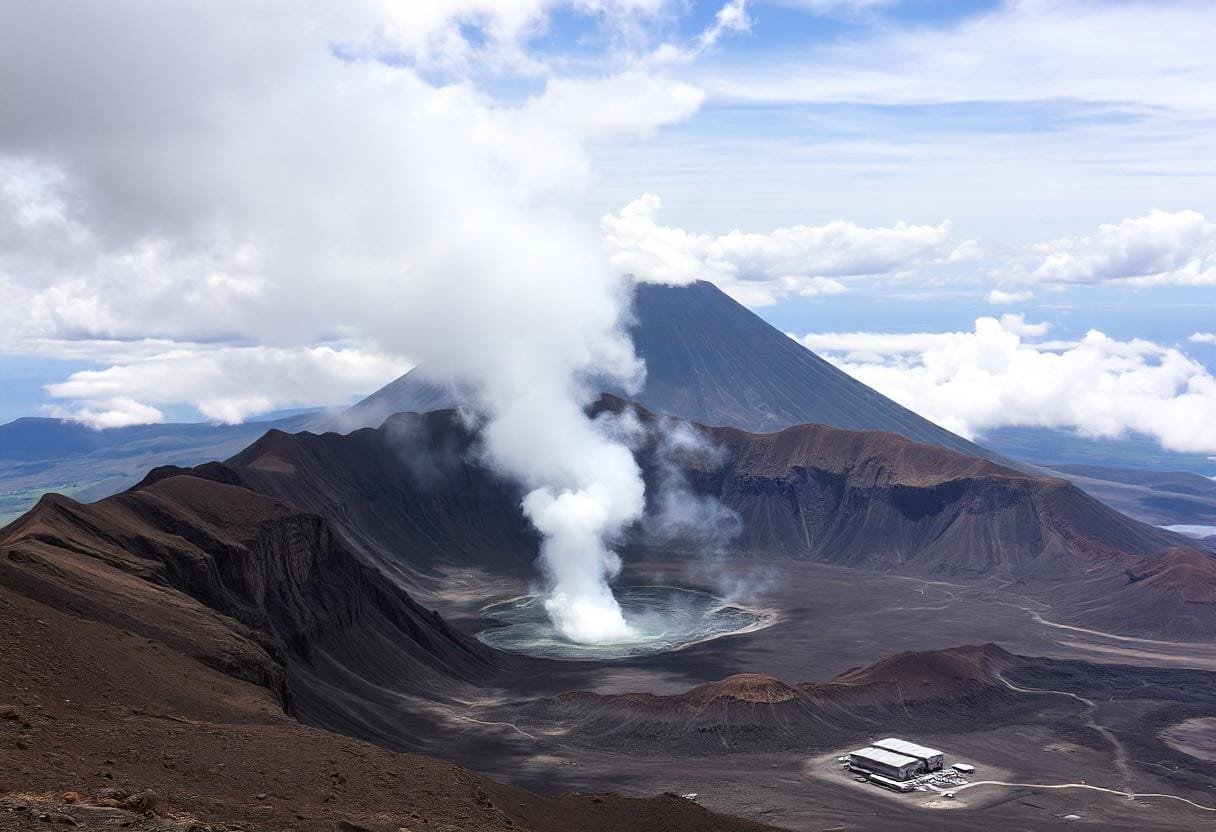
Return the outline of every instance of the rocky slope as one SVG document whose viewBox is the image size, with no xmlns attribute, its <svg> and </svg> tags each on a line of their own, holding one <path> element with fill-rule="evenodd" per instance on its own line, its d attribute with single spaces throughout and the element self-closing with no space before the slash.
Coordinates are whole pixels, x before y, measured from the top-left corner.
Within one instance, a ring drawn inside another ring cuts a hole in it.
<svg viewBox="0 0 1216 832">
<path fill-rule="evenodd" d="M 193 471 L 157 469 L 132 491 L 87 506 L 54 494 L 0 533 L 0 796 L 0 827 L 12 819 L 106 826 L 154 815 L 156 828 L 318 829 L 509 830 L 761 830 L 764 826 L 714 815 L 678 797 L 632 800 L 614 796 L 542 798 L 425 757 L 395 752 L 387 747 L 424 747 L 441 723 L 445 699 L 470 692 L 510 663 L 447 625 L 349 552 L 322 518 L 246 488 L 234 470 L 214 463 Z M 381 744 L 374 745 L 304 724 L 333 725 Z"/>
<path fill-rule="evenodd" d="M 44 828 L 185 830 L 267 830 L 463 832 L 603 832 L 665 830 L 673 832 L 758 832 L 769 827 L 713 814 L 672 795 L 643 800 L 604 795 L 542 797 L 422 756 L 398 752 L 302 724 L 284 713 L 273 691 L 215 670 L 191 656 L 207 651 L 211 633 L 178 629 L 176 645 L 141 634 L 126 623 L 98 620 L 89 607 L 66 607 L 58 596 L 42 601 L 9 585 L 10 569 L 0 575 L 0 764 L 0 829 Z M 160 595 L 175 625 L 190 625 L 172 610 L 182 601 L 166 587 Z M 118 582 L 96 590 L 114 601 L 131 588 Z M 158 607 L 142 606 L 143 615 L 157 615 Z M 195 634 L 203 644 L 191 648 Z"/>
<path fill-rule="evenodd" d="M 1059 593 L 1069 606 L 1107 606 L 1113 593 L 1125 593 L 1144 614 L 1121 622 L 1099 616 L 1088 620 L 1123 631 L 1148 632 L 1156 620 L 1173 619 L 1170 634 L 1187 638 L 1216 629 L 1216 605 L 1207 602 L 1209 555 L 1196 551 L 1188 571 L 1203 586 L 1180 594 L 1175 582 L 1131 580 L 1158 569 L 1157 553 L 1174 548 L 1195 549 L 1191 540 L 1121 515 L 1064 480 L 1029 474 L 885 432 L 842 430 L 821 425 L 801 425 L 770 434 L 697 426 L 664 418 L 606 396 L 592 410 L 609 417 L 631 409 L 645 429 L 637 454 L 647 479 L 652 515 L 671 495 L 712 499 L 738 517 L 737 535 L 724 544 L 732 556 L 793 558 L 912 574 L 1021 581 L 1035 591 Z M 513 575 L 530 575 L 537 541 L 518 508 L 520 491 L 480 465 L 474 436 L 451 411 L 391 416 L 382 429 L 323 435 L 270 433 L 227 463 L 255 488 L 326 517 L 354 551 L 410 584 L 425 587 L 446 569 L 475 567 Z M 643 524 L 632 536 L 630 557 L 669 557 L 680 550 L 696 551 L 711 543 L 699 538 L 655 540 Z M 669 438 L 677 433 L 687 447 L 672 456 Z"/>
<path fill-rule="evenodd" d="M 687 476 L 697 491 L 712 494 L 740 514 L 743 528 L 737 547 L 761 553 L 781 553 L 837 563 L 909 568 L 926 574 L 979 575 L 1001 574 L 1044 578 L 1078 568 L 1077 558 L 1148 555 L 1183 542 L 1178 536 L 1120 515 L 1064 480 L 1035 476 L 929 445 L 913 443 L 889 433 L 844 431 L 820 425 L 802 425 L 771 434 L 753 434 L 735 429 L 701 429 L 701 436 L 717 453 L 691 456 Z"/>
<path fill-rule="evenodd" d="M 438 700 L 495 673 L 495 657 L 481 645 L 454 630 L 345 550 L 322 518 L 240 486 L 234 471 L 212 463 L 193 472 L 159 468 L 132 491 L 87 505 L 53 494 L 0 534 L 0 585 L 44 604 L 143 636 L 228 675 L 268 687 L 293 714 L 319 719 L 335 709 L 347 712 L 356 723 L 361 697 L 376 698 L 378 687 L 391 680 L 395 694 L 415 694 Z M 376 726 L 366 724 L 364 734 L 375 736 Z"/>
<path fill-rule="evenodd" d="M 445 566 L 483 566 L 530 575 L 539 540 L 519 508 L 522 490 L 480 465 L 475 436 L 451 410 L 424 414 L 402 413 L 389 418 L 381 429 L 362 429 L 347 435 L 270 432 L 226 463 L 251 487 L 328 518 L 352 549 L 390 574 L 397 574 L 409 583 L 438 575 L 437 568 Z"/>
</svg>

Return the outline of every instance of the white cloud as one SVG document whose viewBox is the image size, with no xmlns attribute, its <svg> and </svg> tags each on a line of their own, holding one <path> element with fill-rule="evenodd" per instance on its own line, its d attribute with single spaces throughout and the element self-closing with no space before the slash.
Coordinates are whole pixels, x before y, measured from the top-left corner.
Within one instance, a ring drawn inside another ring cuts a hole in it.
<svg viewBox="0 0 1216 832">
<path fill-rule="evenodd" d="M 716 13 L 711 23 L 688 45 L 666 41 L 662 43 L 648 55 L 636 62 L 642 65 L 660 66 L 669 64 L 688 63 L 717 46 L 720 40 L 729 34 L 750 32 L 753 21 L 747 11 L 749 0 L 727 0 Z"/>
<path fill-rule="evenodd" d="M 102 427 L 164 421 L 162 412 L 152 405 L 192 404 L 209 420 L 232 424 L 279 408 L 302 405 L 345 405 L 354 397 L 381 386 L 409 369 L 409 364 L 397 358 L 351 348 L 277 348 L 257 346 L 172 351 L 150 355 L 104 369 L 75 372 L 65 381 L 47 386 L 52 396 L 77 402 L 76 409 L 58 408 L 54 414 Z"/>
<path fill-rule="evenodd" d="M 727 0 L 716 13 L 713 24 L 702 33 L 698 39 L 698 47 L 702 50 L 713 48 L 723 36 L 729 33 L 748 32 L 752 26 L 752 22 L 747 13 L 747 6 L 748 0 Z"/>
<path fill-rule="evenodd" d="M 587 291 L 605 271 L 594 228 L 574 222 L 564 203 L 589 181 L 588 144 L 647 133 L 690 116 L 702 102 L 702 91 L 657 72 L 634 68 L 606 76 L 548 79 L 542 91 L 518 105 L 500 105 L 466 80 L 437 85 L 411 65 L 338 57 L 333 44 L 380 43 L 424 64 L 420 50 L 474 24 L 500 42 L 530 38 L 557 3 L 548 1 L 381 4 L 370 0 L 345 5 L 341 15 L 289 2 L 262 2 L 254 15 L 236 4 L 198 2 L 149 9 L 137 1 L 78 7 L 70 27 L 53 10 L 36 5 L 0 6 L 0 75 L 25 79 L 0 91 L 0 296 L 0 352 L 108 359 L 147 339 L 188 349 L 201 342 L 264 343 L 297 350 L 336 340 L 356 341 L 391 354 L 416 355 L 437 324 L 423 310 L 442 288 L 462 298 L 449 311 L 444 335 L 479 346 L 510 325 L 501 310 L 559 303 L 564 295 L 529 275 L 553 263 L 552 277 L 582 288 L 583 335 L 574 322 L 560 336 L 578 336 L 573 358 L 625 365 L 612 330 L 618 309 L 613 278 L 602 277 L 603 292 Z M 646 21 L 663 10 L 659 0 L 571 0 L 576 9 L 607 18 L 632 14 Z M 493 273 L 497 286 L 483 287 L 471 276 Z M 474 307 L 483 298 L 495 311 L 479 317 Z"/>
<path fill-rule="evenodd" d="M 551 80 L 541 95 L 531 98 L 521 110 L 512 112 L 518 122 L 540 126 L 563 136 L 584 140 L 602 140 L 624 135 L 647 135 L 659 127 L 684 120 L 697 111 L 705 97 L 704 91 L 691 85 L 648 73 L 633 70 L 605 77 Z"/>
<path fill-rule="evenodd" d="M 1013 305 L 1026 302 L 1034 298 L 1034 293 L 1030 291 L 1017 291 L 1009 292 L 994 288 L 987 294 L 987 302 L 992 305 Z"/>
<path fill-rule="evenodd" d="M 804 50 L 796 61 L 767 62 L 756 67 L 736 67 L 705 81 L 714 94 L 752 101 L 857 102 L 898 105 L 967 102 L 1020 102 L 1053 100 L 1087 101 L 1143 113 L 1149 108 L 1164 108 L 1179 114 L 1216 114 L 1216 102 L 1211 95 L 1211 80 L 1216 74 L 1216 58 L 1210 48 L 1211 33 L 1216 26 L 1216 9 L 1208 2 L 1136 3 L 1080 2 L 1010 2 L 947 26 L 886 25 L 873 28 L 860 37 L 835 39 L 826 47 Z M 817 0 L 807 0 L 807 5 L 843 5 Z"/>
<path fill-rule="evenodd" d="M 127 397 L 115 397 L 98 400 L 94 407 L 80 406 L 73 408 L 67 408 L 51 405 L 44 409 L 49 416 L 79 422 L 97 430 L 163 422 L 165 417 L 161 411 Z"/>
<path fill-rule="evenodd" d="M 1207 344 L 1216 345 L 1216 333 L 1204 332 L 1197 332 L 1189 336 L 1188 340 L 1194 343 Z"/>
<path fill-rule="evenodd" d="M 739 209 L 767 228 L 808 210 L 880 225 L 889 217 L 951 217 L 959 234 L 1019 244 L 1076 232 L 1077 223 L 1142 215 L 1150 206 L 1196 208 L 1213 217 L 1216 148 L 1216 56 L 1210 47 L 1216 27 L 1216 5 L 1207 0 L 1172 0 L 1160 3 L 1057 0 L 1053 2 L 994 2 L 975 9 L 976 4 L 936 4 L 951 11 L 930 20 L 903 13 L 866 15 L 833 38 L 765 39 L 775 22 L 766 4 L 755 11 L 757 39 L 768 49 L 725 51 L 686 74 L 714 101 L 713 131 L 682 142 L 669 138 L 670 149 L 621 190 L 620 201 L 641 190 L 657 192 L 682 211 L 679 225 L 713 229 L 734 221 Z M 635 157 L 620 167 L 622 176 L 642 165 Z M 710 157 L 690 175 L 688 158 Z"/>
<path fill-rule="evenodd" d="M 657 220 L 662 201 L 648 193 L 625 206 L 617 215 L 605 215 L 601 221 L 611 263 L 619 272 L 643 281 L 680 285 L 704 279 L 715 283 L 742 303 L 751 306 L 768 305 L 787 295 L 809 296 L 844 293 L 849 288 L 839 278 L 869 275 L 890 275 L 931 263 L 948 261 L 962 247 L 951 242 L 951 226 L 947 220 L 936 226 L 900 224 L 885 228 L 865 228 L 846 221 L 834 221 L 825 225 L 779 228 L 767 233 L 748 233 L 737 230 L 718 236 L 661 225 Z"/>
<path fill-rule="evenodd" d="M 1017 314 L 1003 314 L 1000 319 L 1001 327 L 1006 331 L 1025 338 L 1037 338 L 1047 334 L 1051 327 L 1048 322 L 1030 323 L 1025 321 L 1024 316 Z"/>
<path fill-rule="evenodd" d="M 985 430 L 1011 425 L 1069 429 L 1091 437 L 1117 437 L 1133 431 L 1153 436 L 1167 449 L 1185 452 L 1216 452 L 1216 377 L 1200 363 L 1174 348 L 1139 339 L 1120 341 L 1094 330 L 1077 342 L 1028 343 L 1024 338 L 1044 334 L 1043 327 L 1026 323 L 1020 315 L 978 319 L 972 332 L 896 334 L 874 333 L 825 333 L 808 335 L 799 340 L 868 385 L 944 427 L 968 437 L 980 437 Z"/>
<path fill-rule="evenodd" d="M 1029 247 L 1021 262 L 1008 272 L 1009 279 L 1051 283 L 1112 283 L 1136 286 L 1150 286 L 1167 284 L 1191 286 L 1216 286 L 1216 223 L 1210 222 L 1201 213 L 1190 210 L 1171 212 L 1154 210 L 1147 215 L 1113 224 L 1102 224 L 1093 235 L 1065 237 Z"/>
</svg>

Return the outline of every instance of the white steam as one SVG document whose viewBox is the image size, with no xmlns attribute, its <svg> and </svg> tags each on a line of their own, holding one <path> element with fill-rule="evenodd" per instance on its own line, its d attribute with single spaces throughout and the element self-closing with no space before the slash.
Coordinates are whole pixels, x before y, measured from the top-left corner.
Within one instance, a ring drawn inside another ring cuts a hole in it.
<svg viewBox="0 0 1216 832">
<path fill-rule="evenodd" d="M 612 540 L 643 511 L 643 482 L 629 451 L 584 415 L 592 375 L 627 388 L 641 368 L 621 327 L 626 287 L 605 262 L 597 229 L 575 221 L 562 206 L 591 177 L 586 143 L 642 134 L 692 115 L 704 97 L 699 89 L 644 68 L 593 78 L 553 78 L 523 105 L 498 104 L 475 86 L 474 72 L 435 83 L 417 52 L 433 32 L 455 32 L 495 14 L 459 18 L 434 2 L 431 28 L 374 0 L 354 0 L 337 13 L 317 5 L 270 0 L 250 9 L 232 2 L 143 3 L 121 0 L 104 4 L 0 4 L 0 76 L 23 78 L 21 85 L 0 85 L 0 284 L 9 303 L 0 308 L 0 348 L 7 342 L 145 338 L 150 334 L 178 344 L 227 341 L 297 349 L 331 341 L 424 366 L 431 375 L 475 392 L 489 461 L 529 490 L 523 507 L 545 538 L 542 551 L 554 621 L 567 637 L 595 642 L 628 634 L 607 583 L 619 568 Z M 107 419 L 160 418 L 137 397 L 122 402 L 106 392 Z M 533 4 L 519 32 L 540 28 L 546 4 Z M 183 401 L 203 401 L 207 389 L 179 392 Z"/>
</svg>

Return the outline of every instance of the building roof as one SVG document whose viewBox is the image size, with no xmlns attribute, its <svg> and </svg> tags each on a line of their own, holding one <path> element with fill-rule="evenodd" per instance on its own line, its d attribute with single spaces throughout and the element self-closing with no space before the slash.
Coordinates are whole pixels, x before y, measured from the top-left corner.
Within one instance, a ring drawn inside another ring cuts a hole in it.
<svg viewBox="0 0 1216 832">
<path fill-rule="evenodd" d="M 893 767 L 900 768 L 909 764 L 915 764 L 921 762 L 916 758 L 881 748 L 871 747 L 867 747 L 851 752 L 850 756 L 859 757 Z"/>
<path fill-rule="evenodd" d="M 941 751 L 897 738 L 890 737 L 873 742 L 873 746 L 920 759 L 944 755 Z"/>
</svg>

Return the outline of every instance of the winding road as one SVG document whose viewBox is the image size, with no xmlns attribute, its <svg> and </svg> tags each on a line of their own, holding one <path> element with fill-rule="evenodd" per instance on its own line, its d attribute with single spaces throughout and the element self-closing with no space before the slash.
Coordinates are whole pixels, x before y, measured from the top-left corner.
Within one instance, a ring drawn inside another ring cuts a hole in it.
<svg viewBox="0 0 1216 832">
<path fill-rule="evenodd" d="M 1147 798 L 1160 798 L 1180 801 L 1202 811 L 1211 812 L 1216 812 L 1216 807 L 1209 807 L 1180 796 L 1161 793 L 1144 793 L 1130 792 L 1078 783 L 1054 784 L 1020 783 L 990 780 L 972 782 L 952 789 L 957 793 L 964 790 L 981 786 L 996 786 L 1026 788 L 1058 790 L 1067 789 L 1081 789 L 1094 791 L 1126 797 L 1130 799 Z"/>
<path fill-rule="evenodd" d="M 1018 693 L 1065 696 L 1082 703 L 1087 709 L 1085 718 L 1088 725 L 1106 739 L 1114 749 L 1114 759 L 1115 765 L 1123 779 L 1121 785 L 1128 786 L 1132 778 L 1131 771 L 1124 748 L 1113 731 L 1100 723 L 1095 719 L 1096 703 L 1089 699 L 1068 691 L 1026 688 L 1013 683 L 998 673 L 997 678 L 1008 688 Z"/>
</svg>

